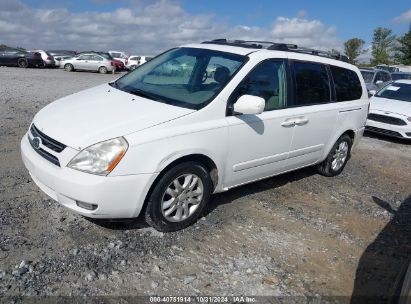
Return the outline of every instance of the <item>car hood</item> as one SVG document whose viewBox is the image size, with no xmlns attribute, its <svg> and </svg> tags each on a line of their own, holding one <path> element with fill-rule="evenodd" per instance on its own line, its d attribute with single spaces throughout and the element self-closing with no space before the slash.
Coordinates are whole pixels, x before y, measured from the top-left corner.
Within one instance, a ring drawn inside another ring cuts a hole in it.
<svg viewBox="0 0 411 304">
<path fill-rule="evenodd" d="M 411 102 L 402 101 L 391 99 L 376 97 L 372 97 L 370 101 L 370 111 L 380 111 L 394 113 L 411 117 Z"/>
<path fill-rule="evenodd" d="M 194 112 L 195 110 L 169 105 L 133 95 L 119 90 L 112 87 L 107 84 L 105 84 L 73 94 L 55 101 L 48 105 L 37 113 L 33 121 L 37 128 L 50 137 L 66 145 L 79 150 L 98 142 L 117 137 L 122 136 L 160 124 Z"/>
</svg>

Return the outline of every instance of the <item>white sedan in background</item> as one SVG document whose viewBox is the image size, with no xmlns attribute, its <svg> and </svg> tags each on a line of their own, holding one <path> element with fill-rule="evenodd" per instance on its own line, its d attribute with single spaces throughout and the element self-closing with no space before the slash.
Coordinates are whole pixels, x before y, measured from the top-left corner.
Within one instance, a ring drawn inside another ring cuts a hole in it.
<svg viewBox="0 0 411 304">
<path fill-rule="evenodd" d="M 370 109 L 365 129 L 371 132 L 378 133 L 399 138 L 411 139 L 411 80 L 397 80 L 378 91 L 370 100 Z"/>
<path fill-rule="evenodd" d="M 131 55 L 128 59 L 128 61 L 126 65 L 126 68 L 130 70 L 134 70 L 134 69 L 152 59 L 154 57 L 148 56 L 143 56 Z"/>
</svg>

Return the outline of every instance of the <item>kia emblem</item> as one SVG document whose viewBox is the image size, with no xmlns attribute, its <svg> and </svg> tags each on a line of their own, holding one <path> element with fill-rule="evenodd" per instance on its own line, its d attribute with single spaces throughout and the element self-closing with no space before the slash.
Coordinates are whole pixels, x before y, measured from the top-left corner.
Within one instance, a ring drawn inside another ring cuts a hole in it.
<svg viewBox="0 0 411 304">
<path fill-rule="evenodd" d="M 40 147 L 41 142 L 41 138 L 37 137 L 34 137 L 32 140 L 32 144 L 35 149 L 38 150 Z"/>
</svg>

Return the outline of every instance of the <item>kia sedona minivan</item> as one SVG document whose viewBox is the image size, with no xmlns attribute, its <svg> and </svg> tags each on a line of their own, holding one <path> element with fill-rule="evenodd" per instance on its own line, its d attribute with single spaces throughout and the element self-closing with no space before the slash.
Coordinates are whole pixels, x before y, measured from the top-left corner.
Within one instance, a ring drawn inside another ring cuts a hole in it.
<svg viewBox="0 0 411 304">
<path fill-rule="evenodd" d="M 303 167 L 315 165 L 320 173 L 326 176 L 340 175 L 350 157 L 350 153 L 362 136 L 367 116 L 369 103 L 366 87 L 360 72 L 356 67 L 345 62 L 342 56 L 285 44 L 220 39 L 198 44 L 191 44 L 169 50 L 115 81 L 64 97 L 48 105 L 37 113 L 21 143 L 22 158 L 35 183 L 48 195 L 65 207 L 86 217 L 115 219 L 134 218 L 142 213 L 149 224 L 159 231 L 175 231 L 193 224 L 201 214 L 212 194 Z"/>
</svg>

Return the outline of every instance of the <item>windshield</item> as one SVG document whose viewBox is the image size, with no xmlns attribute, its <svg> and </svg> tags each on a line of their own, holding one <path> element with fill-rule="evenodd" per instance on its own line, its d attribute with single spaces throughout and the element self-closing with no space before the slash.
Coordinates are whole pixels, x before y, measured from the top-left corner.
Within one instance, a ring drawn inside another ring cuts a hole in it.
<svg viewBox="0 0 411 304">
<path fill-rule="evenodd" d="M 368 71 L 361 71 L 361 73 L 364 79 L 365 83 L 371 83 L 373 79 L 374 72 Z"/>
<path fill-rule="evenodd" d="M 389 85 L 380 90 L 376 95 L 378 97 L 392 99 L 403 101 L 411 102 L 411 84 L 401 83 L 393 83 Z"/>
<path fill-rule="evenodd" d="M 246 61 L 247 57 L 239 55 L 204 49 L 188 48 L 177 48 L 169 51 L 153 59 L 124 76 L 112 84 L 115 88 L 137 95 L 149 98 L 160 102 L 193 109 L 199 109 L 207 105 L 224 87 Z"/>
<path fill-rule="evenodd" d="M 396 80 L 405 79 L 410 79 L 411 81 L 411 72 L 410 74 L 406 73 L 397 73 L 399 74 L 394 73 L 392 75 L 391 73 L 392 79 L 392 80 Z"/>
</svg>

